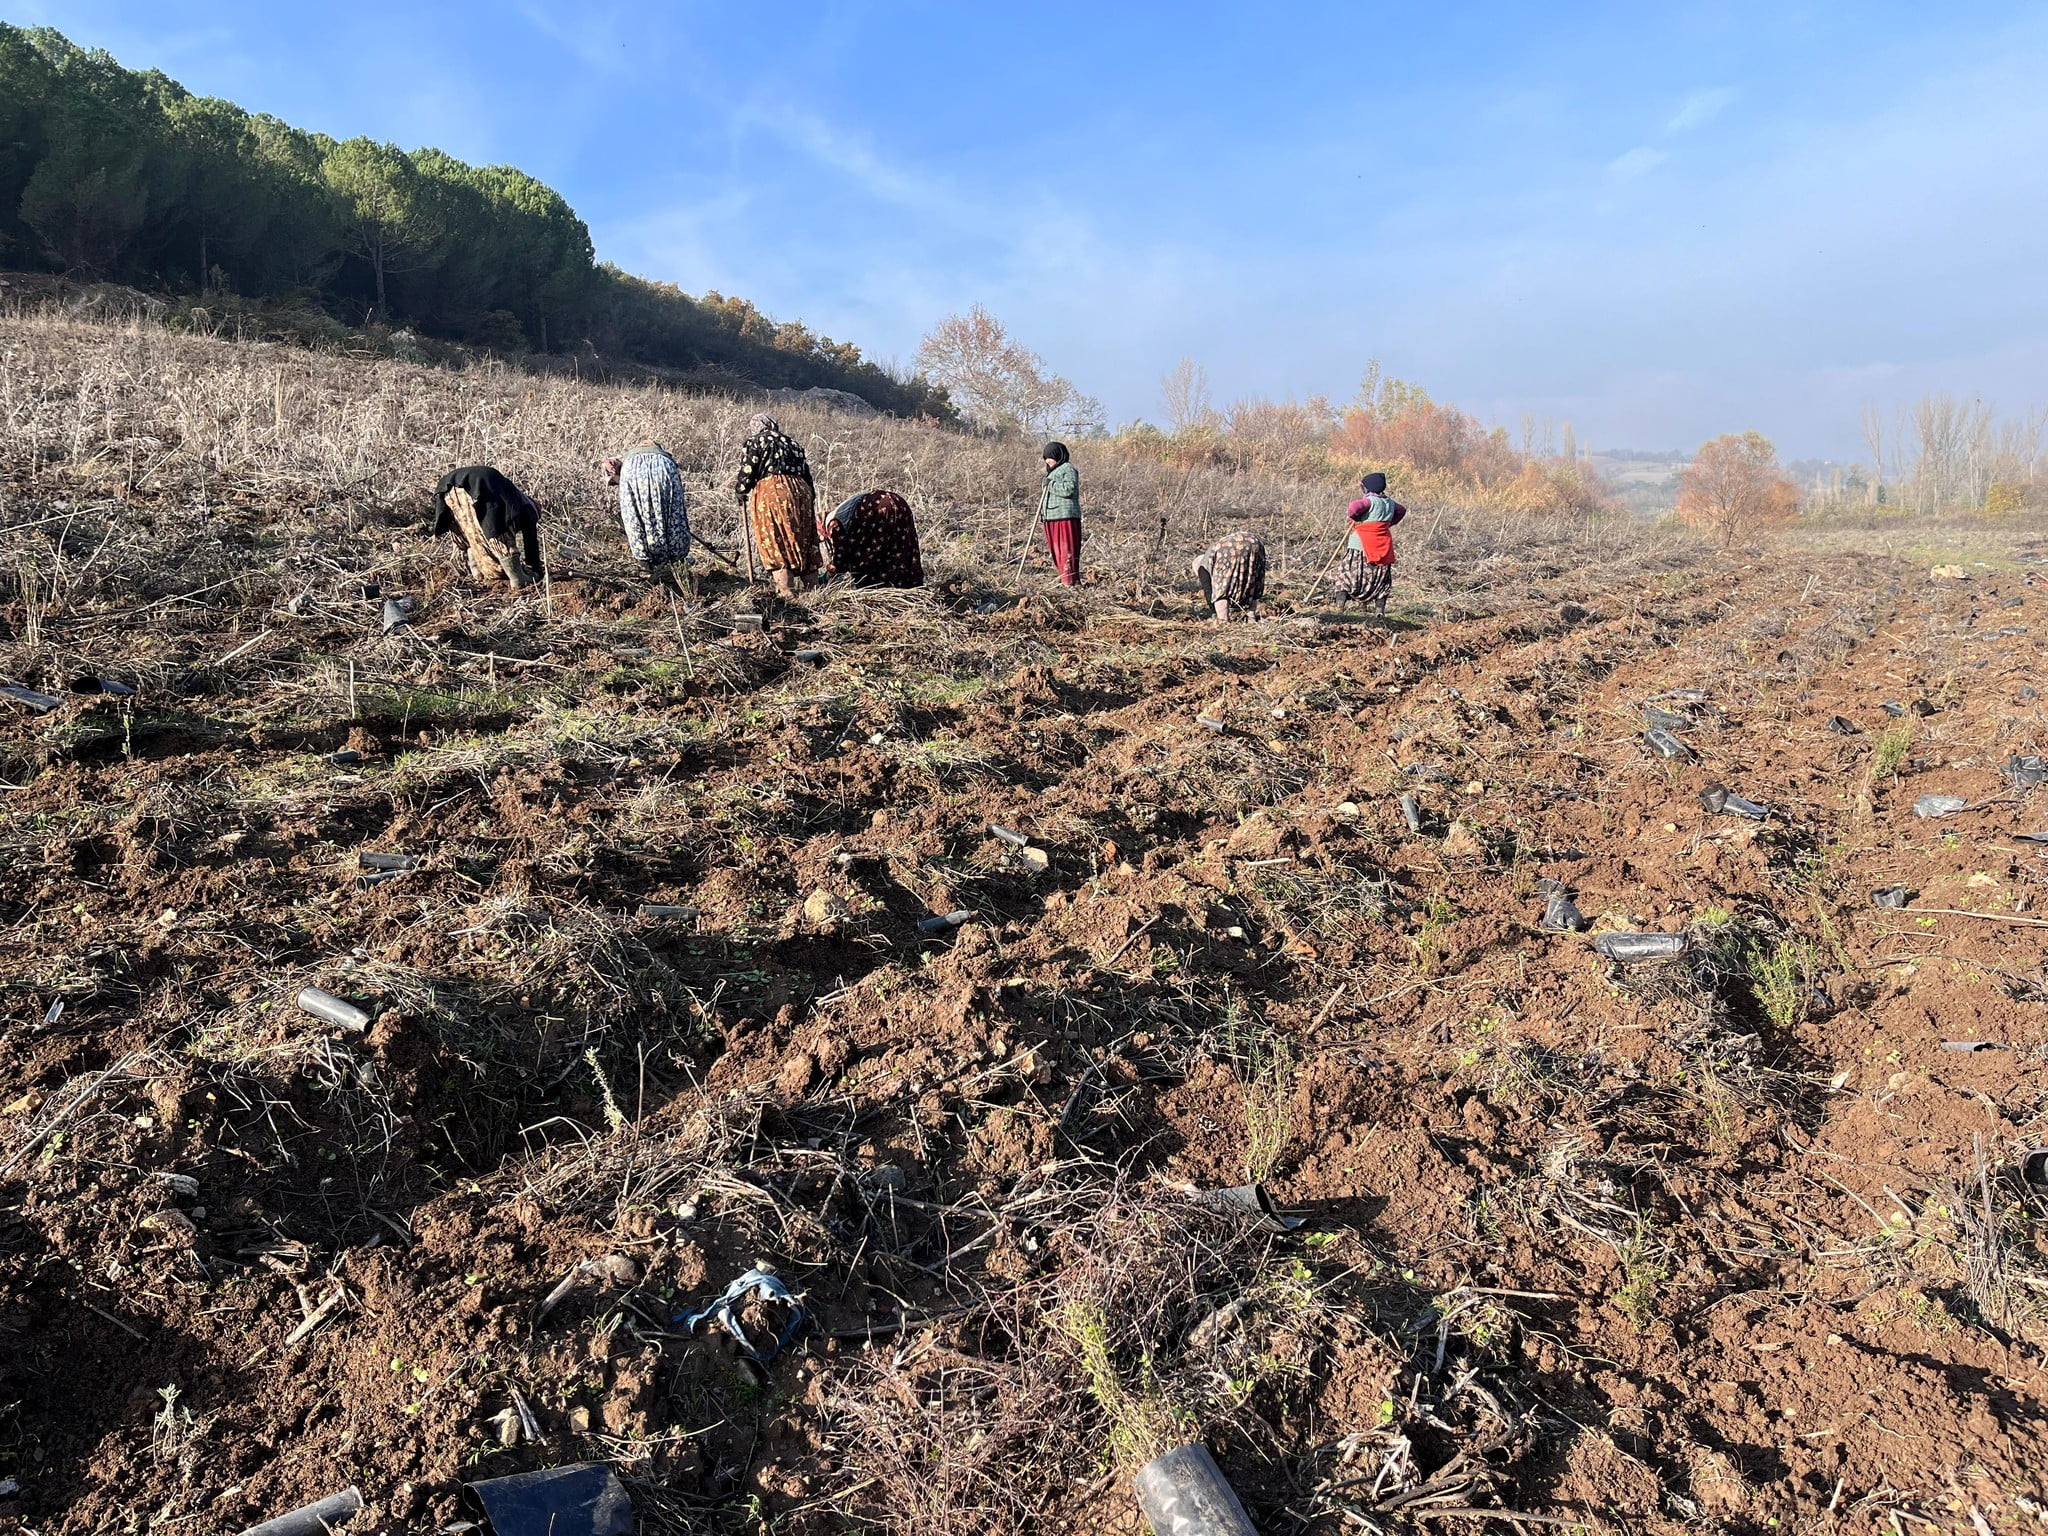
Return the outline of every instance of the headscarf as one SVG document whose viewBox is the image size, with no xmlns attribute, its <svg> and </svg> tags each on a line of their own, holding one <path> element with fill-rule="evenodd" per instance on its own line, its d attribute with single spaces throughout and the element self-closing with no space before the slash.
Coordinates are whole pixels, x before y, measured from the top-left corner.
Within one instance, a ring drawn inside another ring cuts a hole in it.
<svg viewBox="0 0 2048 1536">
<path fill-rule="evenodd" d="M 750 436 L 773 431 L 780 431 L 779 424 L 775 417 L 767 413 L 757 413 L 750 420 L 748 430 Z"/>
<path fill-rule="evenodd" d="M 1057 464 L 1064 464 L 1069 462 L 1070 456 L 1069 451 L 1063 443 L 1055 441 L 1044 445 L 1041 454 L 1041 459 L 1051 459 Z"/>
<path fill-rule="evenodd" d="M 1360 482 L 1361 490 L 1368 494 L 1385 494 L 1387 487 L 1387 476 L 1381 472 L 1373 472 L 1364 476 Z"/>
</svg>

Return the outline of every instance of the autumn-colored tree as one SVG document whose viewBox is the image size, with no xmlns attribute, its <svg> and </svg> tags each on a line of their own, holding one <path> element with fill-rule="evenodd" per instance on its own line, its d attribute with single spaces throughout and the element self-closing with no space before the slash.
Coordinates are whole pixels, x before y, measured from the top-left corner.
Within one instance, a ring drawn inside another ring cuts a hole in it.
<svg viewBox="0 0 2048 1536">
<path fill-rule="evenodd" d="M 1798 510 L 1798 486 L 1780 474 L 1775 446 L 1758 432 L 1751 431 L 1738 434 L 1725 434 L 1702 445 L 1690 466 L 1681 473 L 1677 513 L 1686 524 L 1709 534 L 1724 548 L 1747 534 L 1788 522 Z"/>
</svg>

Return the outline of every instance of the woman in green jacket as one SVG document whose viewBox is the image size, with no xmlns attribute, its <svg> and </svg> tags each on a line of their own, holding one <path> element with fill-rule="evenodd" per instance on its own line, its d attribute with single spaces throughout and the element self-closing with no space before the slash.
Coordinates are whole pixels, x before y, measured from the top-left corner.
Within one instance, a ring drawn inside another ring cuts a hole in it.
<svg viewBox="0 0 2048 1536">
<path fill-rule="evenodd" d="M 1079 477 L 1065 444 L 1050 441 L 1042 450 L 1046 476 L 1039 515 L 1043 526 L 1048 550 L 1064 584 L 1075 587 L 1080 581 L 1080 546 L 1082 537 L 1080 515 Z"/>
</svg>

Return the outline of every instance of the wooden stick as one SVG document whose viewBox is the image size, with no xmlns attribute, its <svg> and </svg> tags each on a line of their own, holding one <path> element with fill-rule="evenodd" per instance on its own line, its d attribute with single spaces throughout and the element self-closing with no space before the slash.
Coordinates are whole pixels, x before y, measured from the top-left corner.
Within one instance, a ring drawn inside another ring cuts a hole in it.
<svg viewBox="0 0 2048 1536">
<path fill-rule="evenodd" d="M 248 651 L 270 635 L 271 629 L 265 628 L 260 631 L 258 635 L 238 646 L 220 658 L 216 665 L 223 665 Z"/>
<path fill-rule="evenodd" d="M 2048 927 L 2048 919 L 2031 918 L 2017 915 L 1977 912 L 1960 909 L 1950 909 L 1915 907 L 1898 909 L 1907 913 L 1963 916 L 1983 920 L 2029 926 Z"/>
<path fill-rule="evenodd" d="M 1348 532 L 1345 539 L 1341 541 L 1311 585 L 1311 590 L 1321 585 L 1343 552 L 1345 542 L 1349 537 Z"/>
<path fill-rule="evenodd" d="M 145 1343 L 149 1342 L 147 1336 L 113 1314 L 88 1301 L 81 1301 L 85 1308 L 106 1320 L 138 1340 Z"/>
<path fill-rule="evenodd" d="M 1400 1508 L 1397 1512 L 1402 1515 L 1416 1517 L 1453 1517 L 1563 1526 L 1582 1526 L 1589 1523 L 1584 1517 L 1563 1517 L 1532 1514 L 1524 1512 L 1467 1507 L 1440 1507 L 1417 1504 Z"/>
<path fill-rule="evenodd" d="M 1309 1032 L 1312 1034 L 1324 1024 L 1336 1007 L 1347 989 L 1349 983 L 1340 983 L 1328 1000 L 1312 1021 Z"/>
<path fill-rule="evenodd" d="M 345 1289 L 337 1288 L 310 1313 L 284 1340 L 285 1347 L 294 1345 L 315 1331 L 342 1303 L 347 1295 Z"/>
<path fill-rule="evenodd" d="M 1107 970 L 1141 937 L 1161 919 L 1154 917 L 1146 922 L 1126 938 L 1102 964 L 1101 968 Z"/>
<path fill-rule="evenodd" d="M 722 551 L 716 544 L 699 534 L 694 536 L 694 542 L 701 545 L 708 551 L 724 562 L 731 569 L 737 572 L 738 566 L 731 556 Z"/>
</svg>

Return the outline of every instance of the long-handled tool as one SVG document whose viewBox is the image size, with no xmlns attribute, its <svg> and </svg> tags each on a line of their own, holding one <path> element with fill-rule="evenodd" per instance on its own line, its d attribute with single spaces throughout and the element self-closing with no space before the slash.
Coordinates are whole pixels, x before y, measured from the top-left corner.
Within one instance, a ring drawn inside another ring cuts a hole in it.
<svg viewBox="0 0 2048 1536">
<path fill-rule="evenodd" d="M 1345 541 L 1349 541 L 1350 535 L 1348 531 L 1320 573 L 1315 577 L 1308 590 L 1311 595 L 1323 585 L 1337 561 L 1343 554 Z"/>
<path fill-rule="evenodd" d="M 758 582 L 751 526 L 751 508 L 748 501 L 743 500 L 741 504 L 740 521 L 741 540 L 746 562 L 746 576 L 748 583 L 752 585 Z"/>
<path fill-rule="evenodd" d="M 693 542 L 702 546 L 709 552 L 721 560 L 731 569 L 737 572 L 738 566 L 732 557 L 723 551 L 712 541 L 700 534 L 693 534 Z"/>
<path fill-rule="evenodd" d="M 1016 575 L 1021 575 L 1038 541 L 1037 537 L 1044 524 L 1039 520 L 1045 508 L 1045 491 L 1041 486 L 1041 504 L 1036 513 L 1027 515 L 1027 528 L 1023 540 Z"/>
</svg>

